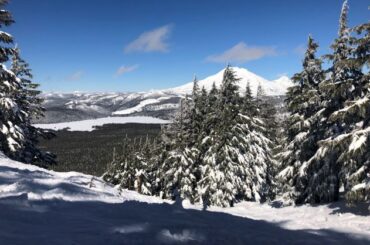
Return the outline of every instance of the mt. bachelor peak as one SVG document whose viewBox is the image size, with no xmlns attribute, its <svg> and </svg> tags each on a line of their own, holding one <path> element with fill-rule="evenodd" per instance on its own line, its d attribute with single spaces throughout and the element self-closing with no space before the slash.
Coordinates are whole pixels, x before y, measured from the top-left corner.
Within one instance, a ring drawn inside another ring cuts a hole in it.
<svg viewBox="0 0 370 245">
<path fill-rule="evenodd" d="M 236 77 L 240 79 L 238 83 L 241 92 L 244 92 L 247 84 L 249 81 L 253 94 L 256 94 L 257 88 L 259 84 L 265 89 L 266 95 L 271 96 L 276 96 L 285 95 L 287 88 L 291 86 L 292 84 L 291 80 L 287 76 L 283 76 L 276 80 L 270 81 L 259 76 L 255 74 L 244 68 L 236 67 L 231 67 L 235 71 Z M 213 82 L 219 88 L 223 79 L 223 75 L 225 68 L 217 73 L 199 81 L 199 88 L 205 87 L 208 92 L 212 88 Z M 191 93 L 194 83 L 190 82 L 181 86 L 169 89 L 162 91 L 170 92 L 178 94 L 187 94 Z"/>
</svg>

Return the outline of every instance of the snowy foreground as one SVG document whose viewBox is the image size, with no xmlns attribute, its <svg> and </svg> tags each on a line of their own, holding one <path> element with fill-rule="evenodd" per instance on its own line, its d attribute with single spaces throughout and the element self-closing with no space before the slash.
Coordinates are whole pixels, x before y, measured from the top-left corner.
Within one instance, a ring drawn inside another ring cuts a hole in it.
<svg viewBox="0 0 370 245">
<path fill-rule="evenodd" d="M 109 117 L 86 120 L 59 123 L 43 124 L 35 124 L 35 127 L 46 129 L 59 130 L 67 129 L 70 131 L 93 131 L 96 126 L 101 126 L 107 124 L 125 124 L 130 123 L 153 124 L 166 124 L 171 121 L 164 120 L 157 118 L 145 116 L 134 116 L 130 117 Z"/>
<path fill-rule="evenodd" d="M 158 198 L 145 196 L 129 191 L 120 192 L 115 188 L 105 183 L 99 178 L 74 172 L 59 173 L 12 161 L 0 155 L 0 244 L 139 244 L 295 244 L 370 244 L 370 217 L 367 208 L 347 209 L 341 202 L 317 207 L 308 206 L 275 208 L 271 206 L 248 202 L 243 202 L 232 208 L 219 208 L 213 207 L 203 212 L 200 207 L 191 205 L 185 202 L 181 203 L 166 202 Z"/>
</svg>

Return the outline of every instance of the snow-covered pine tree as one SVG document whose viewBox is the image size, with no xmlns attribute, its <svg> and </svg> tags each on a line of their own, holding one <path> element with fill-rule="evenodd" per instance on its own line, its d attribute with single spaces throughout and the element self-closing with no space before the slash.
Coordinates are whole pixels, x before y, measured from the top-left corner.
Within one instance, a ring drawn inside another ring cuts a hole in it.
<svg viewBox="0 0 370 245">
<path fill-rule="evenodd" d="M 259 84 L 257 88 L 256 100 L 255 107 L 257 111 L 258 117 L 262 119 L 265 123 L 265 126 L 267 130 L 267 134 L 270 139 L 273 140 L 276 138 L 277 123 L 276 114 L 276 110 L 275 106 L 271 103 L 262 86 Z M 250 92 L 250 87 L 249 90 Z"/>
<path fill-rule="evenodd" d="M 338 200 L 341 181 L 340 175 L 347 179 L 349 174 L 342 171 L 348 167 L 354 169 L 358 162 L 353 159 L 343 162 L 346 151 L 343 151 L 346 147 L 344 139 L 356 128 L 359 118 L 347 116 L 348 117 L 341 116 L 346 107 L 364 98 L 367 89 L 363 86 L 363 74 L 360 66 L 354 66 L 351 62 L 353 54 L 353 49 L 351 42 L 350 30 L 347 25 L 348 6 L 347 1 L 344 1 L 340 17 L 340 21 L 338 37 L 334 42 L 332 46 L 333 54 L 326 56 L 332 61 L 332 65 L 329 70 L 329 78 L 320 84 L 320 91 L 323 100 L 322 104 L 324 108 L 322 112 L 321 129 L 326 130 L 321 135 L 325 138 L 319 142 L 319 147 L 314 156 L 301 167 L 300 172 L 305 173 L 307 181 L 302 191 L 304 195 L 301 202 L 313 202 L 317 203 L 334 201 Z"/>
<path fill-rule="evenodd" d="M 251 176 L 253 175 L 260 179 L 254 183 L 250 181 L 250 190 L 254 190 L 256 185 L 262 187 L 261 192 L 264 195 L 259 195 L 263 198 L 258 201 L 264 201 L 268 199 L 273 199 L 275 195 L 275 185 L 273 179 L 276 162 L 272 154 L 272 150 L 275 134 L 271 134 L 276 131 L 276 111 L 274 106 L 268 101 L 264 91 L 260 85 L 257 90 L 258 91 L 256 98 L 253 98 L 249 82 L 246 88 L 246 92 L 243 99 L 241 112 L 245 117 L 242 123 L 246 123 L 247 146 L 247 151 L 248 161 L 253 163 L 248 167 L 254 166 L 254 172 L 249 170 L 250 176 L 247 175 L 247 180 L 253 179 Z M 258 98 L 262 99 L 260 105 L 258 105 Z M 246 199 L 250 200 L 248 195 Z"/>
<path fill-rule="evenodd" d="M 160 168 L 162 185 L 162 193 L 164 198 L 176 198 L 174 194 L 179 193 L 182 198 L 190 200 L 192 203 L 196 198 L 195 186 L 196 182 L 195 175 L 197 171 L 196 162 L 198 152 L 193 143 L 195 138 L 194 131 L 194 121 L 193 123 L 195 109 L 193 109 L 194 101 L 189 99 L 187 95 L 181 103 L 179 112 L 176 116 L 173 123 L 167 128 L 165 133 L 168 135 L 171 142 L 169 142 L 169 151 L 166 153 L 167 157 Z"/>
<path fill-rule="evenodd" d="M 343 98 L 344 102 L 338 109 L 330 114 L 328 118 L 329 125 L 340 125 L 340 131 L 334 131 L 334 135 L 320 142 L 320 149 L 316 155 L 316 159 L 331 159 L 327 156 L 332 156 L 331 160 L 340 168 L 339 173 L 340 184 L 344 187 L 346 200 L 351 204 L 361 201 L 370 201 L 370 76 L 369 72 L 370 50 L 370 23 L 365 23 L 354 28 L 358 35 L 357 37 L 352 37 L 350 43 L 354 46 L 351 46 L 350 52 L 345 58 L 343 57 L 334 69 L 338 71 L 341 84 L 336 84 L 337 93 L 343 93 L 346 97 Z M 343 69 L 347 72 L 343 74 Z"/>
<path fill-rule="evenodd" d="M 23 147 L 20 151 L 16 153 L 16 159 L 25 163 L 50 164 L 55 163 L 55 155 L 49 152 L 42 151 L 37 145 L 40 137 L 46 138 L 50 138 L 54 135 L 49 131 L 37 128 L 32 125 L 32 120 L 37 119 L 44 116 L 45 109 L 42 106 L 43 100 L 39 95 L 42 93 L 36 89 L 40 86 L 32 81 L 33 76 L 30 69 L 28 63 L 23 60 L 20 56 L 20 51 L 18 47 L 16 47 L 13 52 L 11 66 L 11 71 L 20 79 L 21 83 L 16 102 L 19 108 L 24 113 L 24 119 L 22 123 L 22 126 L 25 138 Z"/>
<path fill-rule="evenodd" d="M 202 133 L 199 137 L 198 146 L 200 162 L 199 172 L 199 176 L 196 187 L 198 199 L 195 201 L 201 202 L 205 208 L 211 204 L 210 197 L 211 193 L 215 193 L 217 190 L 214 188 L 218 187 L 214 185 L 215 182 L 210 180 L 214 179 L 215 172 L 214 171 L 215 169 L 214 162 L 210 161 L 208 162 L 204 160 L 205 153 L 211 148 L 213 143 L 210 135 L 214 135 L 216 133 L 214 131 L 219 123 L 219 117 L 217 105 L 219 95 L 219 91 L 216 87 L 214 82 L 210 91 L 205 100 L 205 117 L 202 124 Z"/>
<path fill-rule="evenodd" d="M 189 132 L 188 146 L 192 146 L 196 143 L 198 135 L 201 133 L 202 127 L 202 118 L 203 116 L 200 109 L 201 97 L 201 92 L 199 87 L 197 78 L 195 77 L 194 76 L 192 93 L 191 97 L 188 102 L 188 107 L 190 111 L 190 116 L 191 126 Z"/>
<path fill-rule="evenodd" d="M 243 112 L 248 112 L 248 114 L 252 116 L 256 116 L 258 108 L 257 107 L 257 102 L 253 97 L 249 81 L 246 86 L 246 89 L 245 94 L 243 98 L 243 109 L 242 107 Z M 262 93 L 262 88 L 259 84 L 258 89 L 259 93 Z M 258 98 L 258 97 L 259 96 L 255 97 Z"/>
<path fill-rule="evenodd" d="M 22 125 L 26 116 L 25 112 L 21 109 L 17 103 L 19 100 L 19 92 L 21 89 L 21 81 L 12 71 L 8 70 L 5 63 L 9 60 L 14 51 L 14 49 L 8 45 L 13 42 L 13 37 L 8 33 L 1 31 L 0 34 L 0 63 L 1 61 L 0 70 L 0 150 L 6 155 L 14 159 L 23 148 L 26 137 Z M 0 3 L 0 28 L 10 25 L 14 22 L 9 12 L 3 9 L 8 1 L 2 0 Z"/>
<path fill-rule="evenodd" d="M 113 149 L 113 157 L 112 161 L 108 166 L 107 172 L 103 174 L 103 179 L 108 182 L 112 183 L 114 185 L 119 185 L 123 188 L 133 190 L 134 188 L 135 174 L 134 155 L 137 150 L 136 142 L 130 139 L 126 136 L 123 141 L 121 155 L 117 155 L 116 148 Z"/>
<path fill-rule="evenodd" d="M 299 173 L 300 168 L 304 162 L 308 161 L 315 153 L 318 147 L 317 142 L 320 138 L 321 131 L 319 125 L 321 116 L 320 114 L 321 106 L 320 104 L 321 100 L 319 90 L 319 84 L 324 80 L 324 74 L 321 65 L 322 61 L 315 56 L 318 45 L 314 41 L 310 35 L 309 37 L 306 51 L 303 62 L 303 69 L 300 73 L 296 73 L 292 78 L 294 85 L 288 89 L 286 102 L 288 111 L 290 114 L 287 120 L 285 145 L 283 151 L 277 155 L 281 166 L 281 170 L 277 176 L 280 193 L 283 193 L 283 198 L 287 201 L 292 201 L 301 202 L 303 195 L 305 198 L 304 189 L 306 186 L 306 172 Z"/>
<path fill-rule="evenodd" d="M 205 123 L 204 123 L 207 118 L 208 108 L 208 93 L 207 91 L 203 86 L 200 92 L 198 100 L 197 107 L 198 113 L 197 111 L 198 116 L 197 117 L 198 123 L 200 127 L 200 131 L 197 137 L 196 138 L 197 143 L 199 143 L 199 139 L 204 137 L 200 136 L 205 133 Z"/>
<path fill-rule="evenodd" d="M 147 135 L 144 145 L 141 144 L 140 150 L 134 154 L 133 162 L 135 167 L 135 175 L 134 186 L 136 191 L 143 194 L 150 195 L 152 194 L 152 187 L 153 179 L 152 172 L 153 174 L 152 156 L 152 152 L 154 148 L 151 143 Z"/>
<path fill-rule="evenodd" d="M 216 86 L 213 82 L 212 87 L 207 97 L 205 103 L 205 114 L 206 114 L 205 118 L 203 122 L 203 134 L 205 135 L 209 135 L 212 129 L 214 129 L 216 124 L 217 124 L 218 119 L 217 110 L 217 103 L 219 95 L 219 91 Z"/>
<path fill-rule="evenodd" d="M 204 155 L 202 167 L 202 177 L 198 184 L 199 193 L 201 194 L 201 199 L 211 205 L 224 206 L 232 206 L 235 201 L 240 200 L 249 200 L 262 201 L 268 198 L 269 189 L 268 178 L 266 173 L 269 153 L 269 141 L 260 130 L 260 126 L 263 122 L 261 120 L 242 114 L 241 105 L 241 101 L 236 83 L 238 79 L 231 68 L 226 67 L 214 114 L 219 116 L 216 124 L 209 134 L 201 142 L 209 146 Z"/>
<path fill-rule="evenodd" d="M 19 49 L 11 47 L 13 40 L 12 36 L 5 32 L 1 31 L 0 34 L 0 130 L 0 150 L 10 158 L 28 163 L 36 163 L 41 165 L 55 163 L 55 156 L 50 153 L 41 151 L 36 145 L 39 137 L 49 137 L 50 135 L 45 131 L 39 130 L 32 126 L 31 121 L 33 118 L 42 116 L 43 110 L 41 106 L 42 101 L 38 96 L 40 92 L 36 90 L 38 86 L 31 81 L 32 75 L 27 63 L 20 58 Z M 3 9 L 8 1 L 2 0 L 0 3 L 0 28 L 10 25 L 14 22 L 9 12 Z M 7 70 L 6 63 L 11 60 L 12 64 L 11 70 Z"/>
<path fill-rule="evenodd" d="M 108 166 L 107 172 L 103 176 L 104 180 L 125 189 L 134 190 L 140 193 L 152 196 L 153 192 L 152 184 L 155 183 L 155 165 L 152 164 L 153 158 L 153 152 L 157 149 L 147 136 L 145 142 L 142 142 L 142 139 L 136 140 L 137 139 L 131 140 L 126 136 L 123 142 L 122 148 L 122 152 L 118 155 L 114 147 L 113 161 Z"/>
</svg>

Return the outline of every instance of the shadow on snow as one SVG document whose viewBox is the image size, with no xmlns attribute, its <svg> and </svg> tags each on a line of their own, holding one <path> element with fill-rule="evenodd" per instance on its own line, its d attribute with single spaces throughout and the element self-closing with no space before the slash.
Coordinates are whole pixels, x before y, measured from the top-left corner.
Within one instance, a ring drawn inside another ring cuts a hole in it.
<svg viewBox="0 0 370 245">
<path fill-rule="evenodd" d="M 0 185 L 17 185 L 19 195 L 0 198 L 0 244 L 58 244 L 62 245 L 69 244 L 176 244 L 315 244 L 369 244 L 369 241 L 354 235 L 342 233 L 330 230 L 289 230 L 282 228 L 282 224 L 259 221 L 218 212 L 201 211 L 190 209 L 183 209 L 179 200 L 173 204 L 152 204 L 135 201 L 130 201 L 114 204 L 96 201 L 79 201 L 72 202 L 56 199 L 52 200 L 32 201 L 28 199 L 27 191 L 31 190 L 37 193 L 43 193 L 57 189 L 68 196 L 81 195 L 86 197 L 97 195 L 93 191 L 78 185 L 89 185 L 74 176 L 68 177 L 75 183 L 47 181 L 49 179 L 53 180 L 53 176 L 49 173 L 37 170 L 18 169 L 13 167 L 0 166 Z M 345 207 L 338 207 L 339 212 L 344 212 Z"/>
<path fill-rule="evenodd" d="M 160 204 L 151 204 L 134 201 L 128 201 L 118 204 L 113 204 L 101 202 L 70 202 L 59 200 L 29 201 L 26 194 L 18 196 L 0 199 L 0 244 L 107 244 L 256 244 L 369 244 L 369 241 L 361 238 L 329 230 L 287 230 L 276 224 L 239 217 L 223 213 L 183 209 L 180 205 Z"/>
</svg>

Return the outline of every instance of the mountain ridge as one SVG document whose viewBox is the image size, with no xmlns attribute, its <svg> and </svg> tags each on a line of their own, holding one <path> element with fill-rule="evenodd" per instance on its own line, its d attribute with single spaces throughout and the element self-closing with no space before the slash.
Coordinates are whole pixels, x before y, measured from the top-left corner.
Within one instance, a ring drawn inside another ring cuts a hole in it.
<svg viewBox="0 0 370 245">
<path fill-rule="evenodd" d="M 44 105 L 46 109 L 46 117 L 35 121 L 37 123 L 56 123 L 115 116 L 145 116 L 156 117 L 167 120 L 172 118 L 172 116 L 179 106 L 179 102 L 186 94 L 190 94 L 193 86 L 193 81 L 173 88 L 158 90 L 152 90 L 145 92 L 77 92 L 66 93 L 52 92 L 41 94 L 45 100 Z M 274 101 L 281 105 L 281 100 L 285 93 L 287 88 L 291 83 L 289 78 L 283 76 L 276 80 L 270 81 L 251 72 L 244 68 L 236 67 L 232 67 L 236 74 L 240 79 L 238 83 L 242 94 L 245 90 L 246 85 L 249 81 L 253 94 L 256 94 L 257 87 L 260 83 L 265 90 L 267 96 L 273 97 Z M 222 80 L 224 69 L 217 73 L 199 81 L 199 86 L 210 90 L 214 81 L 219 88 Z"/>
</svg>

